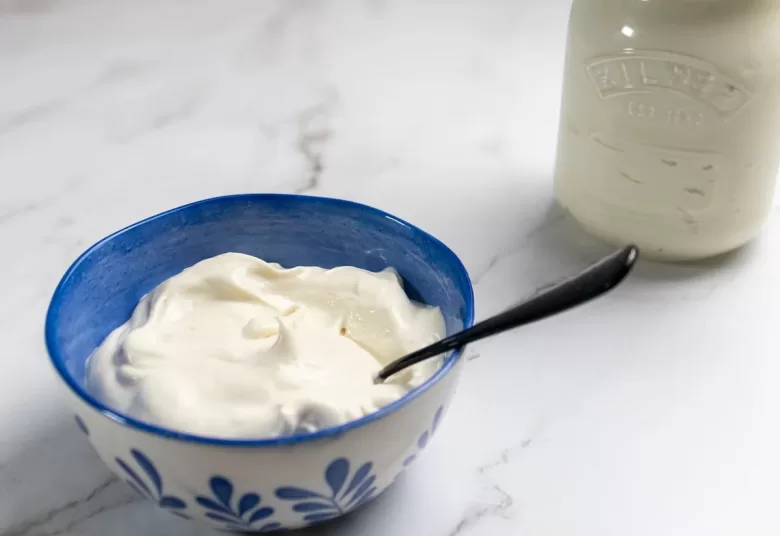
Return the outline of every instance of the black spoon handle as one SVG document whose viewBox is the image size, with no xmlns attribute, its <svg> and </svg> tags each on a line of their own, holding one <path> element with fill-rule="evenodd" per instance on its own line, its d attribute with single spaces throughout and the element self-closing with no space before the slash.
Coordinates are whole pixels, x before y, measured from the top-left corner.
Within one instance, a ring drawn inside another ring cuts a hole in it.
<svg viewBox="0 0 780 536">
<path fill-rule="evenodd" d="M 638 249 L 634 246 L 628 246 L 602 259 L 577 275 L 537 294 L 528 300 L 471 327 L 405 356 L 387 365 L 376 374 L 375 382 L 379 383 L 397 372 L 422 361 L 438 355 L 464 346 L 470 343 L 519 326 L 540 320 L 575 307 L 600 296 L 617 286 L 627 276 L 638 257 Z"/>
</svg>

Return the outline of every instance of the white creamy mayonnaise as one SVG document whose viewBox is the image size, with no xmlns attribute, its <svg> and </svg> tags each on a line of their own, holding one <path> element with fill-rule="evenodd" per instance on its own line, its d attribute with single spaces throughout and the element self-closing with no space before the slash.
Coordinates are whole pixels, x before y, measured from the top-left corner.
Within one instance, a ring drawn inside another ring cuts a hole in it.
<svg viewBox="0 0 780 536">
<path fill-rule="evenodd" d="M 202 261 L 166 281 L 141 300 L 129 321 L 112 332 L 92 355 L 87 364 L 87 389 L 110 407 L 137 419 L 178 431 L 222 438 L 262 438 L 309 432 L 355 420 L 393 402 L 431 376 L 442 362 L 435 360 L 424 362 L 383 384 L 375 385 L 372 376 L 386 363 L 444 337 L 444 320 L 439 310 L 412 302 L 404 293 L 399 276 L 392 270 L 374 273 L 353 267 L 341 267 L 328 270 L 316 267 L 284 268 L 248 255 L 229 253 Z"/>
</svg>

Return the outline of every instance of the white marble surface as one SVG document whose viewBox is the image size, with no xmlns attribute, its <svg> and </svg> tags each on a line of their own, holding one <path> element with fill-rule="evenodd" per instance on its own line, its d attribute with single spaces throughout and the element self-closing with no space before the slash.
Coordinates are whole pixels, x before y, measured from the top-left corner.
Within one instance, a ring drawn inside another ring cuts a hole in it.
<svg viewBox="0 0 780 536">
<path fill-rule="evenodd" d="M 130 222 L 182 203 L 224 193 L 256 191 L 303 192 L 360 200 L 396 213 L 436 234 L 460 254 L 474 278 L 479 315 L 486 316 L 595 258 L 604 248 L 581 233 L 551 205 L 551 181 L 567 8 L 566 0 L 407 1 L 203 0 L 0 0 L 0 265 L 0 533 L 4 536 L 208 535 L 139 501 L 100 464 L 65 409 L 42 344 L 42 321 L 50 293 L 67 265 L 91 242 Z M 310 533 L 385 536 L 513 535 L 662 536 L 778 535 L 780 526 L 780 361 L 777 355 L 775 312 L 780 302 L 780 222 L 776 211 L 761 239 L 745 250 L 708 264 L 680 266 L 643 265 L 622 289 L 591 306 L 475 346 L 448 418 L 421 461 L 392 490 L 358 514 Z"/>
</svg>

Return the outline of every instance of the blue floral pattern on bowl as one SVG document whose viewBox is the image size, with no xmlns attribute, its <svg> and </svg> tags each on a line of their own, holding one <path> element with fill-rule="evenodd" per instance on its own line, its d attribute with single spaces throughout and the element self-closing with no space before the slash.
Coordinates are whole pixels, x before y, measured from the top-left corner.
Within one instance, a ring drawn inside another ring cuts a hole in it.
<svg viewBox="0 0 780 536">
<path fill-rule="evenodd" d="M 417 444 L 418 449 L 416 453 L 412 454 L 403 461 L 403 466 L 406 467 L 412 463 L 423 449 L 426 447 L 430 439 L 437 429 L 443 413 L 443 406 L 440 406 L 434 415 L 430 431 L 426 430 L 422 433 L 418 439 Z"/>
<path fill-rule="evenodd" d="M 155 466 L 147 456 L 137 449 L 131 449 L 131 454 L 138 468 L 142 470 L 147 479 L 142 479 L 139 475 L 130 465 L 120 458 L 116 456 L 115 461 L 127 477 L 125 480 L 136 492 L 154 502 L 161 508 L 166 510 L 173 514 L 186 519 L 190 518 L 184 511 L 187 507 L 186 503 L 178 497 L 164 494 L 162 479 Z"/>
<path fill-rule="evenodd" d="M 305 514 L 302 519 L 309 524 L 337 517 L 364 504 L 372 498 L 376 492 L 374 485 L 376 478 L 372 473 L 373 466 L 372 462 L 366 462 L 359 467 L 349 479 L 351 463 L 345 458 L 337 458 L 328 465 L 325 471 L 324 477 L 330 492 L 321 493 L 313 490 L 295 487 L 281 487 L 276 489 L 276 496 L 280 499 L 294 502 L 293 511 Z"/>
<path fill-rule="evenodd" d="M 233 501 L 234 487 L 230 480 L 223 476 L 218 475 L 212 477 L 209 481 L 212 497 L 196 496 L 196 502 L 208 511 L 205 516 L 215 521 L 225 523 L 225 528 L 229 530 L 237 530 L 261 532 L 275 530 L 281 528 L 281 524 L 267 520 L 274 514 L 274 509 L 267 506 L 261 506 L 262 499 L 259 493 L 248 492 L 238 498 L 234 508 Z"/>
</svg>

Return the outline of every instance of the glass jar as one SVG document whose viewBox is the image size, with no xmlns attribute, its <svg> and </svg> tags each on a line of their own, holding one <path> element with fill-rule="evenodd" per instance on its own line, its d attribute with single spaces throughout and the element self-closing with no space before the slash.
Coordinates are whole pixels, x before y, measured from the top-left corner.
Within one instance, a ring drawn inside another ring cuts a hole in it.
<svg viewBox="0 0 780 536">
<path fill-rule="evenodd" d="M 769 214 L 780 155 L 780 0 L 574 0 L 570 19 L 555 178 L 556 198 L 588 231 L 616 244 L 636 243 L 645 255 L 666 260 L 685 260 L 713 256 L 738 247 L 754 237 Z"/>
</svg>

